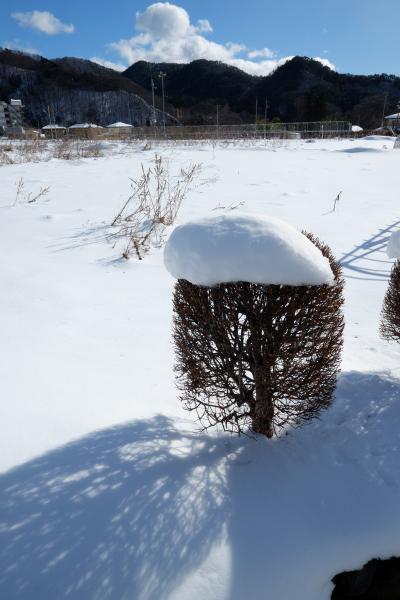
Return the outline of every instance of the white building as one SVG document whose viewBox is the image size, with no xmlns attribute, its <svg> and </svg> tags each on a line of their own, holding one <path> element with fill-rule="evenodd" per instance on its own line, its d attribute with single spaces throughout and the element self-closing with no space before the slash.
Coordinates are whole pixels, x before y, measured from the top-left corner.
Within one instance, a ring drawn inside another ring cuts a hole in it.
<svg viewBox="0 0 400 600">
<path fill-rule="evenodd" d="M 11 135 L 18 135 L 24 133 L 23 124 L 23 107 L 21 99 L 11 99 L 9 103 L 2 101 L 0 103 L 0 134 Z"/>
<path fill-rule="evenodd" d="M 81 138 L 88 139 L 95 138 L 100 136 L 104 128 L 102 126 L 92 123 L 80 123 L 72 125 L 68 128 L 68 135 L 75 137 L 79 137 Z"/>
<path fill-rule="evenodd" d="M 133 130 L 133 125 L 121 122 L 116 122 L 107 126 L 107 130 L 108 129 L 114 134 L 119 135 L 117 134 L 122 134 L 126 135 L 132 132 Z"/>
<path fill-rule="evenodd" d="M 391 128 L 395 130 L 399 130 L 400 128 L 400 113 L 395 113 L 391 115 L 389 115 L 384 117 L 385 126 Z"/>
<path fill-rule="evenodd" d="M 51 123 L 41 128 L 42 133 L 47 137 L 50 138 L 57 138 L 61 137 L 66 134 L 67 130 L 67 128 L 54 123 Z"/>
</svg>

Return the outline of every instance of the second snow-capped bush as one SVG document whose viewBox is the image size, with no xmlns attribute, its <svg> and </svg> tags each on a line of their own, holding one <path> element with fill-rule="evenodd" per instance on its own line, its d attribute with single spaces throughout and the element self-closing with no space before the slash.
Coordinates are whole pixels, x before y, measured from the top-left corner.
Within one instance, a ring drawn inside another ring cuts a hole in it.
<svg viewBox="0 0 400 600">
<path fill-rule="evenodd" d="M 239 216 L 226 216 L 190 224 L 190 236 L 183 228 L 171 236 L 166 248 L 165 257 L 166 266 L 177 279 L 174 296 L 174 339 L 177 357 L 176 371 L 182 400 L 186 409 L 195 411 L 204 428 L 216 425 L 239 433 L 249 428 L 270 438 L 288 424 L 297 425 L 315 416 L 330 404 L 339 367 L 343 332 L 342 299 L 343 281 L 341 271 L 329 248 L 312 235 L 304 235 L 278 220 Z M 208 244 L 201 236 L 207 229 Z M 241 264 L 230 264 L 234 257 Z M 224 275 L 227 281 L 215 282 Z M 256 282 L 246 280 L 249 274 Z"/>
<path fill-rule="evenodd" d="M 385 295 L 383 304 L 380 331 L 383 338 L 389 341 L 400 341 L 400 231 L 395 231 L 391 236 L 387 248 L 387 257 L 396 259 L 391 271 L 388 288 Z"/>
</svg>

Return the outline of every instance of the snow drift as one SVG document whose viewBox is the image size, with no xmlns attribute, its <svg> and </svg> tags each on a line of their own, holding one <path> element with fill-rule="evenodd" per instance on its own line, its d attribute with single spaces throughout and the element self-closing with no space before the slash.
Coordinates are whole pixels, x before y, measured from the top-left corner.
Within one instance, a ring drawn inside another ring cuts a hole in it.
<svg viewBox="0 0 400 600">
<path fill-rule="evenodd" d="M 187 280 L 193 284 L 211 286 L 221 283 L 244 281 L 265 284 L 309 285 L 333 284 L 333 275 L 328 261 L 308 238 L 288 224 L 276 218 L 243 214 L 225 214 L 189 222 L 176 228 L 171 235 L 166 245 L 164 253 L 164 262 L 167 269 L 174 278 Z"/>
</svg>

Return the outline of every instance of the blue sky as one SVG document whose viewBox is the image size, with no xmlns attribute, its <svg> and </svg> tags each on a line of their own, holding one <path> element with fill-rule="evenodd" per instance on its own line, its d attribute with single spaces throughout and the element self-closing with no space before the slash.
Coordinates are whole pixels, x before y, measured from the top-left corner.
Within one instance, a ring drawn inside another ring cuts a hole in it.
<svg viewBox="0 0 400 600">
<path fill-rule="evenodd" d="M 173 62 L 187 62 L 196 58 L 205 58 L 224 61 L 256 74 L 266 74 L 290 56 L 303 55 L 314 57 L 335 66 L 339 72 L 363 73 L 367 74 L 385 72 L 400 75 L 399 46 L 400 0 L 273 0 L 233 0 L 227 3 L 222 0 L 182 1 L 176 3 L 122 0 L 105 3 L 97 0 L 0 0 L 0 45 L 36 52 L 47 57 L 75 56 L 92 59 L 122 68 L 139 59 Z"/>
</svg>

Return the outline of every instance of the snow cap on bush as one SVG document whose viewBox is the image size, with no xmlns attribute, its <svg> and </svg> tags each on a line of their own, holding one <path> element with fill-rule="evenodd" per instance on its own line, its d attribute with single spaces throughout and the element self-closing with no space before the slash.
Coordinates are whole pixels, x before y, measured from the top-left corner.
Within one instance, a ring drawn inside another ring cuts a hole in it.
<svg viewBox="0 0 400 600">
<path fill-rule="evenodd" d="M 167 269 L 174 278 L 186 280 L 193 284 L 205 286 L 212 286 L 222 283 L 241 281 L 263 284 L 302 285 L 334 284 L 334 277 L 328 260 L 307 237 L 287 223 L 272 217 L 239 213 L 231 213 L 191 221 L 174 229 L 166 245 L 164 253 L 164 262 Z"/>
<path fill-rule="evenodd" d="M 400 230 L 397 231 L 393 232 L 389 240 L 387 248 L 387 256 L 390 258 L 400 259 Z"/>
</svg>

